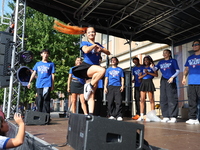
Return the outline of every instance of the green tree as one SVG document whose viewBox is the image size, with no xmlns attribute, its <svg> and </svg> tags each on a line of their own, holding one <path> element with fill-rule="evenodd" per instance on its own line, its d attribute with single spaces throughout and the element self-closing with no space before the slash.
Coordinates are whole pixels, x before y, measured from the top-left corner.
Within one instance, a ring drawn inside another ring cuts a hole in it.
<svg viewBox="0 0 200 150">
<path fill-rule="evenodd" d="M 41 60 L 40 51 L 43 49 L 50 49 L 50 61 L 54 62 L 56 66 L 55 83 L 55 87 L 52 93 L 52 98 L 58 98 L 57 93 L 61 92 L 66 94 L 67 81 L 69 69 L 74 65 L 75 58 L 79 56 L 79 44 L 80 36 L 70 35 L 65 34 L 57 32 L 52 28 L 55 18 L 46 15 L 31 8 L 27 7 L 26 12 L 26 17 L 25 40 L 25 50 L 33 51 L 34 57 L 33 62 L 26 65 L 32 69 L 35 63 Z M 36 92 L 35 88 L 35 84 L 34 82 L 30 91 L 26 87 L 22 87 L 20 95 L 20 102 L 25 103 L 30 103 L 34 101 Z M 3 88 L 0 91 L 0 98 L 3 99 Z M 14 9 L 14 4 L 10 2 L 9 7 Z M 5 30 L 7 26 L 0 26 L 0 29 Z"/>
<path fill-rule="evenodd" d="M 69 69 L 74 65 L 75 58 L 79 56 L 79 43 L 80 36 L 70 35 L 65 34 L 57 32 L 52 28 L 53 24 L 55 18 L 46 15 L 33 9 L 28 7 L 26 13 L 26 23 L 25 36 L 27 40 L 26 41 L 26 50 L 31 50 L 34 54 L 34 59 L 32 63 L 27 65 L 31 68 L 33 67 L 36 62 L 41 60 L 40 51 L 43 49 L 49 49 L 50 51 L 50 60 L 55 63 L 56 67 L 55 82 L 55 88 L 53 92 L 52 93 L 52 98 L 56 98 L 58 92 L 66 93 L 66 89 Z M 34 95 L 32 92 L 36 90 L 28 90 L 25 95 L 30 94 L 28 98 L 23 97 L 24 101 L 28 101 L 30 102 L 34 99 Z"/>
</svg>

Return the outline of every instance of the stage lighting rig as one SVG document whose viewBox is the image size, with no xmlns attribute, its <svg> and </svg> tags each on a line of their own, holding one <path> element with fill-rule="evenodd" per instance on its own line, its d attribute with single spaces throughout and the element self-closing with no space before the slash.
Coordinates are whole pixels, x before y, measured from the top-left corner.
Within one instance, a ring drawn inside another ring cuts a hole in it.
<svg viewBox="0 0 200 150">
<path fill-rule="evenodd" d="M 30 51 L 21 51 L 23 52 L 19 52 L 19 63 L 22 64 L 27 64 L 31 62 L 32 62 L 33 58 L 33 53 Z"/>
</svg>

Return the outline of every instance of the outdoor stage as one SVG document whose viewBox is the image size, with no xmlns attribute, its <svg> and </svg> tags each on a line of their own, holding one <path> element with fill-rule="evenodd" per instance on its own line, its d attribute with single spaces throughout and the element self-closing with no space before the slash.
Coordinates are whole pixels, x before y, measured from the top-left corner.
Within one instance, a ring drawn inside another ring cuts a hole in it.
<svg viewBox="0 0 200 150">
<path fill-rule="evenodd" d="M 178 123 L 172 123 L 150 122 L 139 122 L 135 121 L 130 118 L 124 118 L 125 120 L 123 121 L 138 123 L 143 123 L 145 127 L 144 136 L 145 140 L 147 140 L 150 145 L 157 147 L 156 150 L 162 149 L 175 150 L 195 150 L 199 149 L 200 145 L 199 139 L 200 135 L 200 125 L 190 125 L 185 123 L 185 120 L 178 119 Z M 68 119 L 66 118 L 59 118 L 59 113 L 53 112 L 52 111 L 51 116 L 52 120 L 50 124 L 51 125 L 27 125 L 26 127 L 26 131 L 36 137 L 50 144 L 55 145 L 53 144 L 60 145 L 61 145 L 67 142 L 66 140 L 68 125 Z M 54 147 L 60 150 L 73 150 L 73 148 L 69 146 L 66 146 L 62 147 Z"/>
</svg>

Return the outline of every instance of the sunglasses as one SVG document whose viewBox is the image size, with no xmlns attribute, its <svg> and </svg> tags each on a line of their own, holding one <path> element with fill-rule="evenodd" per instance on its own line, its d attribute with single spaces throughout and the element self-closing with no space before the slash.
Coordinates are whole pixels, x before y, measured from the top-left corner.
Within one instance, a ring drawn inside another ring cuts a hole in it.
<svg viewBox="0 0 200 150">
<path fill-rule="evenodd" d="M 197 46 L 199 46 L 200 44 L 192 44 L 192 47 Z"/>
</svg>

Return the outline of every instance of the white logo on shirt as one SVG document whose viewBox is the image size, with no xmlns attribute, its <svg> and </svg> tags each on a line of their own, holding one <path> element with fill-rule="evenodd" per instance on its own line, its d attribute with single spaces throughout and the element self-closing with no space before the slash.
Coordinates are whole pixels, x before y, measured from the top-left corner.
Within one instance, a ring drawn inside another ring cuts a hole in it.
<svg viewBox="0 0 200 150">
<path fill-rule="evenodd" d="M 114 77 L 117 76 L 118 76 L 119 72 L 120 71 L 114 70 L 113 70 L 109 72 L 110 75 Z"/>
<path fill-rule="evenodd" d="M 195 58 L 193 59 L 192 59 L 188 61 L 190 66 L 193 66 L 194 69 L 196 65 L 200 65 L 200 59 Z"/>
<path fill-rule="evenodd" d="M 146 69 L 148 72 L 151 72 L 151 69 Z M 143 71 L 143 73 L 145 73 L 145 68 Z"/>
<path fill-rule="evenodd" d="M 140 71 L 140 69 L 136 70 L 133 72 L 137 75 L 139 75 Z"/>
<path fill-rule="evenodd" d="M 47 73 L 49 69 L 50 68 L 44 65 L 41 66 L 38 66 L 38 71 L 42 73 L 40 74 Z"/>
<path fill-rule="evenodd" d="M 160 64 L 160 68 L 164 70 L 165 70 L 171 66 L 171 63 L 163 63 L 165 64 Z"/>
</svg>

